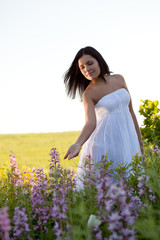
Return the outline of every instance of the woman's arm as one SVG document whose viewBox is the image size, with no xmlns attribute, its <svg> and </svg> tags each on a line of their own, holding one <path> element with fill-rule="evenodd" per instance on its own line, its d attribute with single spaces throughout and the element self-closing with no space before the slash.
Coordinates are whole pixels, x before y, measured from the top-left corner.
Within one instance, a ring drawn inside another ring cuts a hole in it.
<svg viewBox="0 0 160 240">
<path fill-rule="evenodd" d="M 134 123 L 138 138 L 141 149 L 141 153 L 144 154 L 143 143 L 140 130 L 136 116 L 133 110 L 132 103 L 132 102 L 130 99 L 129 109 Z"/>
<path fill-rule="evenodd" d="M 75 143 L 76 144 L 71 145 L 66 154 L 64 157 L 65 160 L 68 157 L 69 160 L 77 156 L 78 156 L 79 153 L 83 144 L 85 143 L 90 136 L 94 130 L 96 126 L 96 118 L 94 106 L 94 103 L 92 99 L 89 90 L 88 92 L 84 92 L 83 96 L 83 100 L 85 112 L 85 124 L 80 134 L 80 135 Z"/>
</svg>

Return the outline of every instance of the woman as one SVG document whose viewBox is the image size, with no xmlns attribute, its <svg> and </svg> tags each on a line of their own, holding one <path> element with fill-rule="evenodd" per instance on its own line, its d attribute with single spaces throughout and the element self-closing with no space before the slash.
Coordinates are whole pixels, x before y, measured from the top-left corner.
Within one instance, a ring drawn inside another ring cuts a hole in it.
<svg viewBox="0 0 160 240">
<path fill-rule="evenodd" d="M 134 113 L 129 92 L 124 79 L 121 75 L 117 74 L 112 75 L 107 64 L 99 52 L 95 49 L 91 47 L 87 47 L 80 49 L 72 63 L 64 78 L 64 82 L 68 91 L 68 95 L 74 98 L 77 92 L 82 96 L 85 110 L 85 124 L 77 140 L 68 150 L 64 158 L 72 159 L 78 155 L 83 144 L 77 173 L 80 178 L 83 174 L 84 159 L 88 155 L 90 155 L 95 163 L 101 161 L 106 152 L 108 160 L 113 160 L 113 169 L 119 163 L 130 163 L 134 154 L 138 152 L 139 154 L 143 153 L 143 145 L 140 131 L 136 117 Z"/>
</svg>

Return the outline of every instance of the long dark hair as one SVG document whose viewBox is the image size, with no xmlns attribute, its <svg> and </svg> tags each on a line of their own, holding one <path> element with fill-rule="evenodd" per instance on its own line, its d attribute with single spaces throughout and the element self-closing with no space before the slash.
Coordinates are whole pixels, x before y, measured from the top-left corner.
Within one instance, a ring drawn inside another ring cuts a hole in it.
<svg viewBox="0 0 160 240">
<path fill-rule="evenodd" d="M 67 93 L 67 95 L 73 98 L 74 99 L 78 90 L 80 96 L 81 98 L 84 91 L 87 87 L 89 85 L 90 81 L 83 76 L 79 68 L 78 64 L 78 60 L 84 55 L 90 55 L 96 59 L 98 61 L 100 69 L 100 73 L 99 77 L 103 78 L 105 81 L 104 75 L 106 74 L 110 75 L 110 73 L 111 73 L 107 64 L 101 55 L 97 50 L 92 47 L 87 46 L 87 47 L 80 49 L 76 55 L 70 67 L 64 76 L 64 82 L 66 87 Z"/>
</svg>

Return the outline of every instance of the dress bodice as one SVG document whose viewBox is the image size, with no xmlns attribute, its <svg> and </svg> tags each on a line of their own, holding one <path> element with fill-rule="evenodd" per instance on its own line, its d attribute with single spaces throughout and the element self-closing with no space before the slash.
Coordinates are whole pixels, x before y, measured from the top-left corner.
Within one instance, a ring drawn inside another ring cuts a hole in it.
<svg viewBox="0 0 160 240">
<path fill-rule="evenodd" d="M 125 88 L 121 88 L 111 93 L 104 96 L 99 100 L 95 106 L 96 109 L 100 107 L 102 107 L 106 109 L 106 110 L 110 112 L 120 110 L 120 108 L 125 107 L 123 106 L 128 106 L 130 100 L 130 96 L 128 92 Z"/>
<path fill-rule="evenodd" d="M 128 92 L 125 88 L 121 88 L 111 93 L 104 96 L 99 100 L 95 106 L 95 110 L 97 118 L 97 120 L 102 117 L 106 114 L 118 113 L 124 110 L 124 109 L 128 110 L 128 106 L 130 101 L 130 96 Z"/>
</svg>

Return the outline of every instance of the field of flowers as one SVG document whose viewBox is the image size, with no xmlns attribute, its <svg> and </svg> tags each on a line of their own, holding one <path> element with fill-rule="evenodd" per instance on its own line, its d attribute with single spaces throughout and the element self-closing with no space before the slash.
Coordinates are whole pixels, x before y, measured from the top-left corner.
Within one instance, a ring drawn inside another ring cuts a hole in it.
<svg viewBox="0 0 160 240">
<path fill-rule="evenodd" d="M 50 152 L 50 159 L 48 163 L 48 171 L 45 171 L 41 168 L 34 169 L 26 168 L 19 170 L 14 154 L 10 154 L 10 165 L 1 167 L 0 172 L 0 239 L 8 240 L 11 239 L 47 239 L 98 240 L 102 239 L 107 240 L 122 240 L 145 239 L 160 240 L 160 153 L 158 147 L 145 146 L 145 156 L 141 157 L 135 155 L 130 165 L 121 165 L 114 169 L 111 168 L 112 162 L 107 162 L 107 157 L 98 165 L 93 167 L 90 163 L 90 156 L 86 156 L 85 163 L 85 175 L 83 181 L 84 189 L 79 192 L 76 188 L 76 183 L 75 172 L 65 168 L 60 165 L 60 159 L 58 151 L 53 147 Z M 92 173 L 96 172 L 96 176 Z"/>
</svg>

